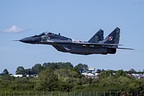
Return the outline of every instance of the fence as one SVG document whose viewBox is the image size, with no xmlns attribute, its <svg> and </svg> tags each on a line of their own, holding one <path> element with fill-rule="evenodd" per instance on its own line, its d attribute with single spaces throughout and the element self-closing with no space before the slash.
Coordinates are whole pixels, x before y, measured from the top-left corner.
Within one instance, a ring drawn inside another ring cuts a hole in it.
<svg viewBox="0 0 144 96">
<path fill-rule="evenodd" d="M 134 93 L 126 92 L 122 92 L 116 91 L 118 92 L 114 91 L 115 92 L 112 91 L 110 92 L 4 92 L 0 93 L 0 96 L 144 96 L 144 93 L 138 92 L 132 92 Z"/>
</svg>

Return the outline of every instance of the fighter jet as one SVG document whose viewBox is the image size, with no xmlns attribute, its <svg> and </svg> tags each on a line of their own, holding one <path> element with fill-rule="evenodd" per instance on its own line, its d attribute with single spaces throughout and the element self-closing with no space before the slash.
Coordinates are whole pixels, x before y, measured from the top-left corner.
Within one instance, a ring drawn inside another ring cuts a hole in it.
<svg viewBox="0 0 144 96">
<path fill-rule="evenodd" d="M 131 48 L 121 48 L 117 47 L 121 44 L 119 44 L 120 33 L 120 30 L 117 26 L 104 40 L 103 34 L 104 32 L 101 28 L 90 40 L 86 41 L 74 40 L 70 38 L 63 36 L 60 35 L 60 32 L 59 34 L 55 34 L 51 32 L 45 32 L 39 35 L 37 35 L 29 37 L 24 38 L 18 41 L 24 42 L 22 43 L 39 44 L 46 44 L 51 45 L 56 49 L 59 51 L 64 52 L 68 52 L 68 53 L 84 55 L 97 54 L 101 54 L 105 55 L 110 54 L 115 54 L 117 50 L 117 49 L 121 49 L 134 50 Z"/>
</svg>

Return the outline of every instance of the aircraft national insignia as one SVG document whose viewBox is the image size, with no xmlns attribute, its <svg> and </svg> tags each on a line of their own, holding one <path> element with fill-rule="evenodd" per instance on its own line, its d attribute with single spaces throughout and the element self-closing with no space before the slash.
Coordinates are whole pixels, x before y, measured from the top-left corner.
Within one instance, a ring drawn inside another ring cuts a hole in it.
<svg viewBox="0 0 144 96">
<path fill-rule="evenodd" d="M 110 41 L 114 40 L 113 39 L 113 37 L 111 36 L 107 39 Z"/>
</svg>

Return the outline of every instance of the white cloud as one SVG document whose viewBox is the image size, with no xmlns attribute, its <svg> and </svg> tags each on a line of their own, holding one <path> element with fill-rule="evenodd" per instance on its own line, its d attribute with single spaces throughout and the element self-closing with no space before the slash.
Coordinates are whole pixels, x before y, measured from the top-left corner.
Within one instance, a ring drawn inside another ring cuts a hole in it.
<svg viewBox="0 0 144 96">
<path fill-rule="evenodd" d="M 3 32 L 23 32 L 25 30 L 22 28 L 20 28 L 15 25 L 13 25 L 9 28 L 4 30 Z"/>
</svg>

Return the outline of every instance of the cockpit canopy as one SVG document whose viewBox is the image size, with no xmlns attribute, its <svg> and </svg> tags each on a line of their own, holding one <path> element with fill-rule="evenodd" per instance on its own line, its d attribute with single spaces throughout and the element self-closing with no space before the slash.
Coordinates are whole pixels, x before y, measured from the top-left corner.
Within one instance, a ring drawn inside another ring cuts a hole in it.
<svg viewBox="0 0 144 96">
<path fill-rule="evenodd" d="M 54 36 L 56 34 L 49 32 L 44 32 L 38 35 L 34 35 L 33 37 L 39 37 L 47 35 L 50 36 Z"/>
<path fill-rule="evenodd" d="M 45 36 L 46 37 L 50 37 L 50 39 L 55 39 L 64 40 L 68 40 L 72 41 L 72 39 L 70 38 L 65 37 L 60 35 L 60 32 L 59 34 L 55 34 L 50 32 L 44 32 L 38 35 L 32 36 L 35 37 L 40 37 Z"/>
</svg>

